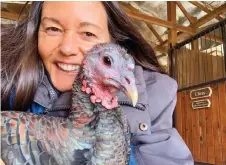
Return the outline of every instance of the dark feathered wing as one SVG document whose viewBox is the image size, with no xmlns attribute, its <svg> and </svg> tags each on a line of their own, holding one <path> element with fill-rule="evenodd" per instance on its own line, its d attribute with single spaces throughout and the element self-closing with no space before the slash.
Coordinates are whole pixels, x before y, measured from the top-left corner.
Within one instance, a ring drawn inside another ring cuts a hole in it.
<svg viewBox="0 0 226 165">
<path fill-rule="evenodd" d="M 59 164 L 70 165 L 74 161 L 73 152 L 79 150 L 87 149 L 91 148 L 94 141 L 94 132 L 91 128 L 87 126 L 83 127 L 79 125 L 75 127 L 74 123 L 67 119 L 47 116 L 35 115 L 30 113 L 14 112 L 1 112 L 1 143 L 2 147 L 1 156 L 2 160 L 7 164 L 34 164 L 38 165 L 47 164 Z"/>
</svg>

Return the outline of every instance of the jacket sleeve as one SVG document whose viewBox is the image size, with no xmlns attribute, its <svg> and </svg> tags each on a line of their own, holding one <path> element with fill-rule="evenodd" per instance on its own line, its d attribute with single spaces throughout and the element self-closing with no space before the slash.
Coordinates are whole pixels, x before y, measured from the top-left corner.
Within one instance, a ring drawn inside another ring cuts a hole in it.
<svg viewBox="0 0 226 165">
<path fill-rule="evenodd" d="M 169 76 L 158 73 L 153 73 L 156 81 L 146 79 L 146 90 L 148 97 L 148 111 L 150 115 L 151 120 L 150 133 L 146 134 L 135 135 L 132 140 L 135 145 L 134 152 L 136 159 L 137 165 L 193 165 L 194 163 L 192 155 L 185 143 L 175 128 L 172 128 L 172 115 L 175 108 L 176 102 L 177 85 L 176 81 L 169 77 Z"/>
</svg>

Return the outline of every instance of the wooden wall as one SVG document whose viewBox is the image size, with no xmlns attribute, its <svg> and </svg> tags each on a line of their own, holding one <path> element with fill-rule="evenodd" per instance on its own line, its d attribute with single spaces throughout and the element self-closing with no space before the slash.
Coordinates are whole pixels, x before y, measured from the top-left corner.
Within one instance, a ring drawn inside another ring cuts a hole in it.
<svg viewBox="0 0 226 165">
<path fill-rule="evenodd" d="M 192 50 L 184 48 L 180 48 L 182 49 L 176 51 L 177 56 L 176 61 L 176 78 L 178 83 L 179 89 L 183 88 L 188 87 L 206 82 L 219 79 L 225 77 L 226 77 L 226 70 L 224 64 L 224 59 L 222 55 L 223 51 L 217 52 L 217 50 L 213 48 L 214 49 L 210 52 L 212 53 L 201 52 L 198 50 Z"/>
<path fill-rule="evenodd" d="M 226 81 L 223 82 L 216 83 L 208 86 L 212 88 L 212 96 L 208 97 L 211 101 L 211 105 L 209 108 L 197 109 L 192 109 L 191 104 L 193 100 L 190 99 L 190 91 L 195 89 L 178 92 L 178 100 L 175 113 L 175 124 L 178 131 L 183 138 L 186 143 L 191 151 L 196 162 L 204 162 L 212 164 L 221 165 L 226 165 Z"/>
</svg>

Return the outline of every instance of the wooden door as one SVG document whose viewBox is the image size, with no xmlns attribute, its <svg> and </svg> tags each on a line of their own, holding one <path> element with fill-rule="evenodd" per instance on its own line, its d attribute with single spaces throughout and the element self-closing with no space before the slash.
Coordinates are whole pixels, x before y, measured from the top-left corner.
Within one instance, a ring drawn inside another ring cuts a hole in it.
<svg viewBox="0 0 226 165">
<path fill-rule="evenodd" d="M 222 81 L 224 82 L 220 82 L 198 88 L 209 87 L 212 89 L 212 95 L 208 97 L 192 100 L 190 97 L 190 93 L 193 89 L 182 91 L 177 93 L 178 99 L 175 114 L 175 125 L 178 131 L 188 146 L 192 153 L 195 161 L 219 165 L 226 165 L 226 81 Z M 208 108 L 193 109 L 191 105 L 193 101 L 201 100 L 202 99 L 209 99 L 211 103 L 210 107 Z"/>
</svg>

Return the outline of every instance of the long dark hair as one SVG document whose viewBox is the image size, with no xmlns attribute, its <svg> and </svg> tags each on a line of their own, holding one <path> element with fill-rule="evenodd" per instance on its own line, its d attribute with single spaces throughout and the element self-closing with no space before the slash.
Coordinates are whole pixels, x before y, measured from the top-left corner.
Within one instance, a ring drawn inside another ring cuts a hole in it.
<svg viewBox="0 0 226 165">
<path fill-rule="evenodd" d="M 13 105 L 14 110 L 24 111 L 28 109 L 32 102 L 39 83 L 43 74 L 43 65 L 40 57 L 38 53 L 38 33 L 40 22 L 43 2 L 33 2 L 29 13 L 27 17 L 13 26 L 5 27 L 1 29 L 1 41 L 2 45 L 1 52 L 1 97 L 2 109 L 8 109 L 9 107 L 10 98 L 13 92 L 15 93 Z M 127 49 L 130 54 L 134 57 L 136 63 L 144 67 L 144 68 L 159 72 L 163 72 L 158 62 L 154 52 L 150 45 L 146 42 L 139 32 L 135 28 L 127 16 L 120 7 L 118 3 L 109 1 L 107 2 L 102 2 L 106 10 L 108 17 L 108 26 L 112 40 L 116 43 Z"/>
</svg>

